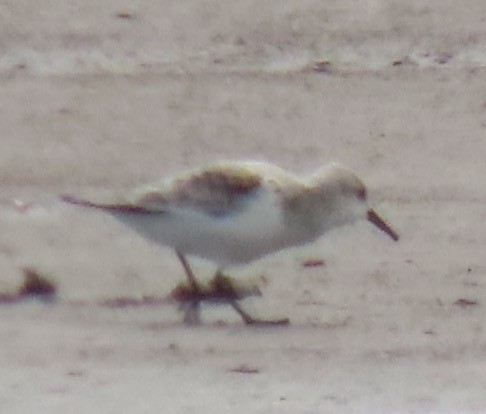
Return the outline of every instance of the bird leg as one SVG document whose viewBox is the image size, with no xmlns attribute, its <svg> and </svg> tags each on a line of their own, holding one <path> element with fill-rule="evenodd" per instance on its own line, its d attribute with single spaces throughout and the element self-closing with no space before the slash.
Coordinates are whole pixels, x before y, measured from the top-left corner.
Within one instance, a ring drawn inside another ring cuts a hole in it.
<svg viewBox="0 0 486 414">
<path fill-rule="evenodd" d="M 246 312 L 236 300 L 231 300 L 229 303 L 233 308 L 241 317 L 245 323 L 249 325 L 269 326 L 279 326 L 288 325 L 290 322 L 288 318 L 276 319 L 271 320 L 269 319 L 258 319 L 253 317 Z"/>
<path fill-rule="evenodd" d="M 223 299 L 228 302 L 231 307 L 237 312 L 246 324 L 251 325 L 280 325 L 280 326 L 289 324 L 289 319 L 287 318 L 272 320 L 257 319 L 253 317 L 243 309 L 239 303 L 239 295 L 237 291 L 231 283 L 231 279 L 223 274 L 219 269 L 212 280 L 212 284 L 216 293 Z"/>
<path fill-rule="evenodd" d="M 190 301 L 182 306 L 182 308 L 184 311 L 184 323 L 193 325 L 200 323 L 199 311 L 202 298 L 201 294 L 202 290 L 197 282 L 194 274 L 185 257 L 176 249 L 177 258 L 178 257 L 184 269 L 190 284 L 192 290 L 191 295 L 192 297 Z"/>
</svg>

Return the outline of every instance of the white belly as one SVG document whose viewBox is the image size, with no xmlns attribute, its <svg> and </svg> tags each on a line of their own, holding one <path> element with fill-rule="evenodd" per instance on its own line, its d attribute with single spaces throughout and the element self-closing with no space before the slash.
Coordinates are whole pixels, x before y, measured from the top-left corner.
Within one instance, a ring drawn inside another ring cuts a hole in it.
<svg viewBox="0 0 486 414">
<path fill-rule="evenodd" d="M 292 232 L 284 225 L 280 208 L 274 193 L 261 191 L 255 199 L 250 199 L 243 209 L 221 216 L 210 216 L 194 210 L 184 209 L 175 209 L 166 213 L 156 214 L 135 214 L 119 213 L 113 214 L 124 223 L 134 229 L 144 237 L 150 239 L 154 242 L 172 247 L 184 254 L 197 256 L 213 261 L 222 267 L 233 264 L 246 263 L 272 252 L 280 250 L 285 247 L 302 243 L 302 238 Z"/>
</svg>

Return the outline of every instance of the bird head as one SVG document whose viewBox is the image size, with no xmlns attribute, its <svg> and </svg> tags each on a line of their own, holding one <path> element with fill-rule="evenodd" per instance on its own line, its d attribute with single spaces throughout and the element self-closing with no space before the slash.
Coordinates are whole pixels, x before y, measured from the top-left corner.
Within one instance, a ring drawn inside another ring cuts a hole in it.
<svg viewBox="0 0 486 414">
<path fill-rule="evenodd" d="M 351 170 L 341 165 L 335 163 L 331 163 L 311 177 L 311 184 L 317 188 L 320 200 L 318 200 L 323 210 L 323 219 L 330 221 L 330 228 L 363 219 L 367 220 L 395 241 L 399 239 L 398 234 L 391 228 L 389 224 L 376 213 L 376 211 L 369 206 L 366 187 L 360 178 Z"/>
</svg>

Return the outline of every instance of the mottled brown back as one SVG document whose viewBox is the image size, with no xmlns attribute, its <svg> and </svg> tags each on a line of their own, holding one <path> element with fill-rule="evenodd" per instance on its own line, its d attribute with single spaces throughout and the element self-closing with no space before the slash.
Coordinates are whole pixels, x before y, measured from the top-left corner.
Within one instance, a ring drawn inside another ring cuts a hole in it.
<svg viewBox="0 0 486 414">
<path fill-rule="evenodd" d="M 201 210 L 212 215 L 222 215 L 238 209 L 245 202 L 245 197 L 261 187 L 261 177 L 244 166 L 219 166 L 203 170 L 174 180 L 169 187 L 163 189 L 154 187 L 152 192 L 149 187 L 140 199 L 135 202 L 139 205 L 151 208 L 165 208 L 175 207 Z"/>
</svg>

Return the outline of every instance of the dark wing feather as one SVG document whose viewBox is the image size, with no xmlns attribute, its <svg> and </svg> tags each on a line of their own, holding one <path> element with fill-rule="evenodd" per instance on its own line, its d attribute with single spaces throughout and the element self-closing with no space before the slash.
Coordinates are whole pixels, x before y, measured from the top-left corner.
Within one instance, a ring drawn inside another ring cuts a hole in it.
<svg viewBox="0 0 486 414">
<path fill-rule="evenodd" d="M 160 211 L 151 210 L 142 206 L 139 206 L 128 203 L 99 203 L 86 200 L 70 195 L 61 195 L 61 200 L 70 204 L 78 205 L 86 207 L 96 208 L 107 211 L 114 211 L 124 212 L 144 214 L 151 214 L 160 213 Z"/>
<path fill-rule="evenodd" d="M 230 165 L 226 166 L 217 166 L 190 173 L 159 186 L 152 186 L 146 187 L 141 195 L 133 204 L 146 208 L 158 210 L 174 207 L 198 210 L 213 215 L 224 215 L 236 210 L 243 205 L 248 196 L 261 187 L 261 176 L 253 172 L 247 167 L 243 165 Z"/>
</svg>

